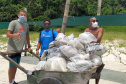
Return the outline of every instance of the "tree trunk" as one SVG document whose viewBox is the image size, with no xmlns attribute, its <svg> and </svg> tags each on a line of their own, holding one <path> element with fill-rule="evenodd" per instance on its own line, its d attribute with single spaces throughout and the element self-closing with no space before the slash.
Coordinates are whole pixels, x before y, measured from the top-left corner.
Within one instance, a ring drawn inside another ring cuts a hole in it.
<svg viewBox="0 0 126 84">
<path fill-rule="evenodd" d="M 72 0 L 66 0 L 65 10 L 64 11 L 64 15 L 63 19 L 62 28 L 61 32 L 65 34 L 65 30 L 67 22 L 68 15 L 69 11 L 70 1 Z"/>
<path fill-rule="evenodd" d="M 102 0 L 98 0 L 98 7 L 97 12 L 97 16 L 100 16 L 101 14 L 101 6 Z"/>
</svg>

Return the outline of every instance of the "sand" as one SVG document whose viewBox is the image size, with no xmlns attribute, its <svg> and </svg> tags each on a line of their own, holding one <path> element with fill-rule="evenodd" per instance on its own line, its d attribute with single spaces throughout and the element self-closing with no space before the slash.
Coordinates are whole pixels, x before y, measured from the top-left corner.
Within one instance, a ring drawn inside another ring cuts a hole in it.
<svg viewBox="0 0 126 84">
<path fill-rule="evenodd" d="M 99 83 L 100 84 L 126 84 L 126 79 L 125 81 L 126 77 L 126 54 L 122 52 L 125 52 L 126 51 L 126 47 L 119 47 L 118 45 L 121 41 L 116 40 L 112 42 L 111 43 L 107 41 L 106 41 L 102 44 L 104 45 L 108 48 L 108 52 L 103 55 L 102 58 L 105 65 L 105 66 L 101 74 L 101 79 Z M 0 84 L 9 84 L 8 81 L 8 72 L 9 62 L 6 60 L 1 56 L 0 57 L 0 63 L 1 61 L 0 66 L 1 66 L 0 69 Z M 29 70 L 33 70 L 35 65 L 40 61 L 35 57 L 29 56 L 22 56 L 21 63 L 20 65 L 24 67 L 25 69 Z M 22 71 L 18 69 L 16 75 L 15 81 L 19 83 L 20 84 L 27 84 L 27 79 L 26 74 L 22 72 Z M 0 49 L 1 49 L 0 51 L 4 51 L 7 49 L 3 47 L 7 45 L 7 44 L 0 43 Z M 35 48 L 37 41 L 33 41 L 35 42 L 32 42 L 33 47 L 32 47 L 35 53 L 36 46 Z M 95 80 L 93 79 L 91 79 L 90 82 L 90 84 L 94 84 Z"/>
</svg>

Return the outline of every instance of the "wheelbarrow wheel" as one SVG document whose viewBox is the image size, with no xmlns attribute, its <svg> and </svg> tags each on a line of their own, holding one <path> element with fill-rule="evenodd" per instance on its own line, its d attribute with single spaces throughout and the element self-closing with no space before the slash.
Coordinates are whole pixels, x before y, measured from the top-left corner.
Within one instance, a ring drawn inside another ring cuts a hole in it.
<svg viewBox="0 0 126 84">
<path fill-rule="evenodd" d="M 39 83 L 40 84 L 62 84 L 58 79 L 54 78 L 44 78 L 46 79 L 42 79 Z"/>
</svg>

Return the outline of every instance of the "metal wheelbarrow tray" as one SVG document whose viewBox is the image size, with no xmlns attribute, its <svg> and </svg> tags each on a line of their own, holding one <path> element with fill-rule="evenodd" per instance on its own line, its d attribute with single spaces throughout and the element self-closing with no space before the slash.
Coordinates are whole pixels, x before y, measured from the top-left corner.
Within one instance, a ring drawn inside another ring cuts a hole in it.
<svg viewBox="0 0 126 84">
<path fill-rule="evenodd" d="M 86 70 L 83 72 L 66 72 L 50 71 L 44 71 L 40 70 L 38 71 L 34 71 L 32 75 L 27 75 L 27 84 L 88 84 L 88 81 L 93 78 L 96 79 L 100 74 L 104 66 L 104 64 L 103 64 L 100 66 L 90 68 L 92 69 Z M 7 56 L 5 55 L 12 53 L 17 53 L 15 52 L 0 52 L 0 55 L 12 63 L 18 68 L 23 71 L 23 72 L 27 74 L 28 72 L 29 71 L 25 69 L 21 66 L 12 60 Z M 36 54 L 32 52 L 31 54 L 32 54 L 38 58 L 40 61 L 40 57 L 35 55 Z M 20 52 L 24 52 L 27 50 L 24 50 Z"/>
</svg>

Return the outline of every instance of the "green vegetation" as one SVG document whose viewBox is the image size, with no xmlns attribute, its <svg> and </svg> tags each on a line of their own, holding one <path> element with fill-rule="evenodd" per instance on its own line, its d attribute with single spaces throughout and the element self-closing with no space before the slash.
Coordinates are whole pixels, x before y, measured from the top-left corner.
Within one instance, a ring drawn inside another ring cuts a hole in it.
<svg viewBox="0 0 126 84">
<path fill-rule="evenodd" d="M 113 41 L 114 40 L 124 40 L 125 43 L 126 39 L 126 27 L 124 26 L 103 26 L 104 30 L 104 36 L 103 34 L 102 42 L 105 40 Z M 65 33 L 67 36 L 73 33 L 75 37 L 75 38 L 79 36 L 79 34 L 84 32 L 84 30 L 89 26 L 77 26 L 79 27 L 67 28 L 66 29 L 66 33 Z M 30 32 L 30 37 L 31 41 L 34 41 L 38 39 L 39 35 L 40 32 L 32 32 L 34 31 Z M 4 34 L 6 34 L 7 30 L 8 29 L 1 29 L 0 32 L 0 41 L 5 42 L 7 42 L 7 38 L 1 36 Z M 120 44 L 120 48 L 122 46 L 126 46 L 125 44 Z M 53 28 L 54 30 L 57 28 Z"/>
<path fill-rule="evenodd" d="M 2 35 L 7 33 L 7 29 L 5 27 L 4 29 L 0 29 L 0 42 L 4 42 L 2 43 L 7 42 L 8 38 L 2 36 Z"/>
<path fill-rule="evenodd" d="M 0 21 L 10 22 L 12 20 L 17 18 L 17 14 L 19 10 L 26 8 L 27 8 L 28 12 L 28 21 L 38 21 L 46 19 L 50 19 L 59 18 L 63 17 L 65 5 L 66 0 L 0 0 Z M 97 14 L 97 10 L 98 0 L 71 0 L 69 16 L 93 16 Z M 102 4 L 101 15 L 105 15 L 120 14 L 126 14 L 126 0 L 102 0 Z"/>
<path fill-rule="evenodd" d="M 118 40 L 123 39 L 121 40 L 126 40 L 126 27 L 124 26 L 107 26 L 103 27 L 104 29 L 104 31 L 103 40 L 107 40 L 111 41 L 117 39 Z"/>
<path fill-rule="evenodd" d="M 31 41 L 35 41 L 38 40 L 39 34 L 39 32 L 30 32 L 30 39 Z"/>
</svg>

